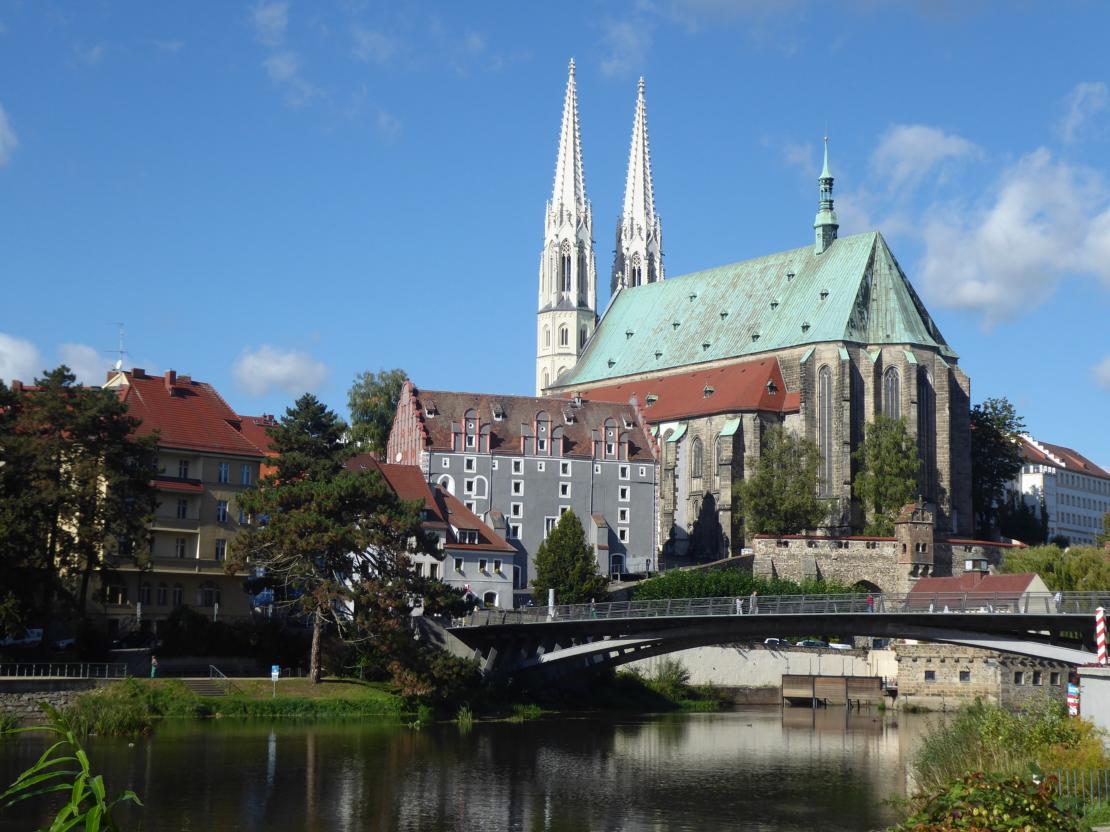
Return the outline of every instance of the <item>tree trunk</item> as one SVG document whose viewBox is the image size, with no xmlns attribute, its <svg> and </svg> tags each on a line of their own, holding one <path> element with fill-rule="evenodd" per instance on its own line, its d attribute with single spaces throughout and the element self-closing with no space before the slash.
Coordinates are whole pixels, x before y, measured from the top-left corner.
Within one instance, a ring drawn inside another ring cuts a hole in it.
<svg viewBox="0 0 1110 832">
<path fill-rule="evenodd" d="M 310 664 L 309 673 L 310 679 L 313 684 L 317 684 L 321 682 L 322 678 L 321 655 L 321 644 L 323 624 L 323 618 L 319 610 L 314 613 L 313 632 L 310 653 Z"/>
</svg>

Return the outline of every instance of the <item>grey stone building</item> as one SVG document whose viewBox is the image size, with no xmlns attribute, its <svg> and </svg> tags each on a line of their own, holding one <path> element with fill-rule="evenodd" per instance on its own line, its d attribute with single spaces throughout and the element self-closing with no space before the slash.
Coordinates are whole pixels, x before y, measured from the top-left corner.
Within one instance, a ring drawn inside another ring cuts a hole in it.
<svg viewBox="0 0 1110 832">
<path fill-rule="evenodd" d="M 506 538 L 520 553 L 515 562 L 513 586 L 520 601 L 528 594 L 537 549 L 565 511 L 575 511 L 595 549 L 602 574 L 639 573 L 656 570 L 659 547 L 656 522 L 658 483 L 655 443 L 631 405 L 556 398 L 544 398 L 420 390 L 407 381 L 401 395 L 386 452 L 391 463 L 418 465 L 429 483 L 444 488 Z"/>
</svg>

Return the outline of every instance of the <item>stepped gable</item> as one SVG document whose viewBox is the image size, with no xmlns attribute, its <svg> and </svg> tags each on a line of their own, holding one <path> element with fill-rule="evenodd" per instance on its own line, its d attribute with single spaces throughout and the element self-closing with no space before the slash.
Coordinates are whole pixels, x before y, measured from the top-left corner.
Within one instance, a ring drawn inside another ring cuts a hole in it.
<svg viewBox="0 0 1110 832">
<path fill-rule="evenodd" d="M 520 455 L 523 445 L 524 430 L 534 430 L 537 413 L 546 412 L 553 425 L 563 427 L 566 445 L 562 458 L 593 458 L 592 447 L 595 432 L 610 418 L 616 420 L 617 427 L 630 438 L 628 461 L 652 461 L 650 445 L 630 404 L 567 398 L 511 396 L 443 391 L 420 390 L 413 387 L 414 397 L 422 428 L 427 437 L 430 450 L 452 451 L 452 427 L 462 423 L 468 410 L 473 409 L 483 429 L 488 425 L 490 429 L 489 451 L 494 454 Z"/>
<path fill-rule="evenodd" d="M 1062 467 L 1069 471 L 1080 473 L 1099 478 L 1110 479 L 1110 473 L 1092 461 L 1073 449 L 1063 446 L 1022 437 L 1021 441 L 1023 458 L 1027 461 L 1054 467 Z"/>
<path fill-rule="evenodd" d="M 808 246 L 648 284 L 621 289 L 612 300 L 579 362 L 552 385 L 552 389 L 569 390 L 636 374 L 646 374 L 817 343 L 846 342 L 866 345 L 903 344 L 938 349 L 942 356 L 955 362 L 958 357 L 941 335 L 879 232 L 869 232 L 836 239 L 821 255 Z"/>
<path fill-rule="evenodd" d="M 707 416 L 720 413 L 751 412 L 793 413 L 799 411 L 801 395 L 797 392 L 787 392 L 778 361 L 772 358 L 702 370 L 591 388 L 582 391 L 582 395 L 589 400 L 621 402 L 636 400 L 646 421 L 657 422 L 696 416 Z"/>
<path fill-rule="evenodd" d="M 106 386 L 117 390 L 120 399 L 126 403 L 131 415 L 141 420 L 137 433 L 144 436 L 157 431 L 159 435 L 158 443 L 160 448 L 232 454 L 257 458 L 266 453 L 243 434 L 242 420 L 210 384 L 198 381 L 170 370 L 159 376 L 148 375 L 141 368 L 115 373 Z"/>
</svg>

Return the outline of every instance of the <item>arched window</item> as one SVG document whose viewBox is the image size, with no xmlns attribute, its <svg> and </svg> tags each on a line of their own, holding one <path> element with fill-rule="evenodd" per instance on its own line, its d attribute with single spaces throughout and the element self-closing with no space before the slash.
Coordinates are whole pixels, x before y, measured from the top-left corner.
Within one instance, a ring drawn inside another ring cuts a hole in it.
<svg viewBox="0 0 1110 832">
<path fill-rule="evenodd" d="M 578 262 L 578 290 L 579 296 L 578 301 L 579 305 L 585 305 L 588 303 L 587 290 L 587 275 L 586 258 L 585 253 L 580 251 Z"/>
<path fill-rule="evenodd" d="M 700 438 L 695 437 L 692 443 L 691 450 L 691 477 L 700 479 L 703 475 L 703 446 Z"/>
<path fill-rule="evenodd" d="M 817 436 L 820 455 L 820 465 L 818 483 L 818 488 L 820 496 L 830 496 L 832 489 L 833 473 L 832 430 L 832 375 L 829 366 L 822 366 L 818 372 L 817 429 Z"/>
<path fill-rule="evenodd" d="M 587 338 L 587 330 L 584 326 L 580 328 L 579 339 L 579 348 L 581 349 L 585 345 Z"/>
<path fill-rule="evenodd" d="M 629 286 L 639 286 L 642 282 L 642 268 L 641 259 L 638 253 L 633 255 L 631 262 Z"/>
<path fill-rule="evenodd" d="M 897 367 L 890 367 L 884 372 L 883 383 L 882 410 L 885 415 L 891 418 L 901 418 L 900 403 L 901 405 L 900 375 Z"/>
<path fill-rule="evenodd" d="M 935 393 L 926 368 L 920 367 L 918 372 L 917 385 L 918 421 L 917 428 L 919 453 L 922 465 L 921 472 L 922 493 L 929 499 L 933 499 L 933 474 L 936 466 L 935 421 Z"/>
<path fill-rule="evenodd" d="M 441 475 L 437 481 L 437 485 L 442 487 L 450 494 L 455 495 L 455 485 L 453 477 L 449 475 Z"/>
<path fill-rule="evenodd" d="M 572 291 L 572 261 L 570 244 L 568 241 L 564 241 L 561 248 L 561 286 L 563 291 L 568 293 Z"/>
<path fill-rule="evenodd" d="M 496 607 L 498 604 L 498 593 L 494 591 L 488 591 L 483 594 L 483 602 L 486 607 Z"/>
<path fill-rule="evenodd" d="M 549 374 L 547 370 L 544 370 L 542 377 L 542 387 L 546 389 L 549 385 Z"/>
<path fill-rule="evenodd" d="M 564 325 L 559 328 L 559 344 L 561 347 L 565 347 L 569 346 L 569 331 L 568 326 Z"/>
<path fill-rule="evenodd" d="M 550 327 L 545 326 L 543 332 L 543 345 L 545 348 L 549 348 L 551 344 L 551 336 Z"/>
</svg>

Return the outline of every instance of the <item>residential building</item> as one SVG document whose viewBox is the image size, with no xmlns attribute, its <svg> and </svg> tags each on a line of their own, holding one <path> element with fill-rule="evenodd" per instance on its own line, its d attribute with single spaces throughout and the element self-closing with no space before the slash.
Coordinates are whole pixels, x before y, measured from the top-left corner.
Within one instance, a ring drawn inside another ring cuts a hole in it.
<svg viewBox="0 0 1110 832">
<path fill-rule="evenodd" d="M 1043 501 L 1048 523 L 1048 539 L 1058 536 L 1066 537 L 1072 544 L 1095 545 L 1103 530 L 1103 518 L 1110 509 L 1110 473 L 1073 449 L 1037 440 L 1028 435 L 1022 437 L 1021 447 L 1023 463 L 1016 487 L 1038 512 Z"/>
<path fill-rule="evenodd" d="M 141 437 L 158 432 L 157 467 L 152 481 L 159 494 L 154 521 L 151 527 L 149 567 L 141 570 L 133 558 L 120 558 L 107 565 L 99 605 L 112 629 L 155 629 L 175 609 L 186 605 L 214 618 L 247 616 L 251 610 L 251 598 L 243 589 L 245 573 L 227 574 L 225 568 L 231 541 L 252 520 L 239 509 L 238 495 L 258 481 L 260 466 L 266 455 L 243 434 L 242 420 L 211 385 L 169 370 L 160 376 L 148 375 L 142 368 L 111 372 L 105 387 L 116 390 L 132 416 L 141 420 L 137 432 Z"/>
<path fill-rule="evenodd" d="M 419 466 L 428 482 L 459 498 L 465 508 L 505 531 L 506 540 L 518 550 L 514 587 L 522 601 L 535 574 L 534 558 L 539 546 L 564 512 L 573 508 L 597 553 L 599 570 L 605 575 L 656 570 L 659 544 L 656 532 L 657 468 L 654 442 L 631 405 L 566 398 L 527 397 L 420 390 L 408 380 L 403 387 L 387 448 L 387 458 L 397 463 Z"/>
<path fill-rule="evenodd" d="M 443 487 L 430 485 L 419 467 L 410 465 L 384 464 L 367 453 L 351 459 L 346 465 L 353 470 L 364 469 L 379 471 L 399 499 L 423 502 L 422 517 L 424 529 L 438 538 L 440 555 L 416 554 L 413 558 L 417 574 L 436 579 L 469 593 L 487 606 L 512 608 L 513 604 L 513 584 L 518 551 Z"/>
</svg>

